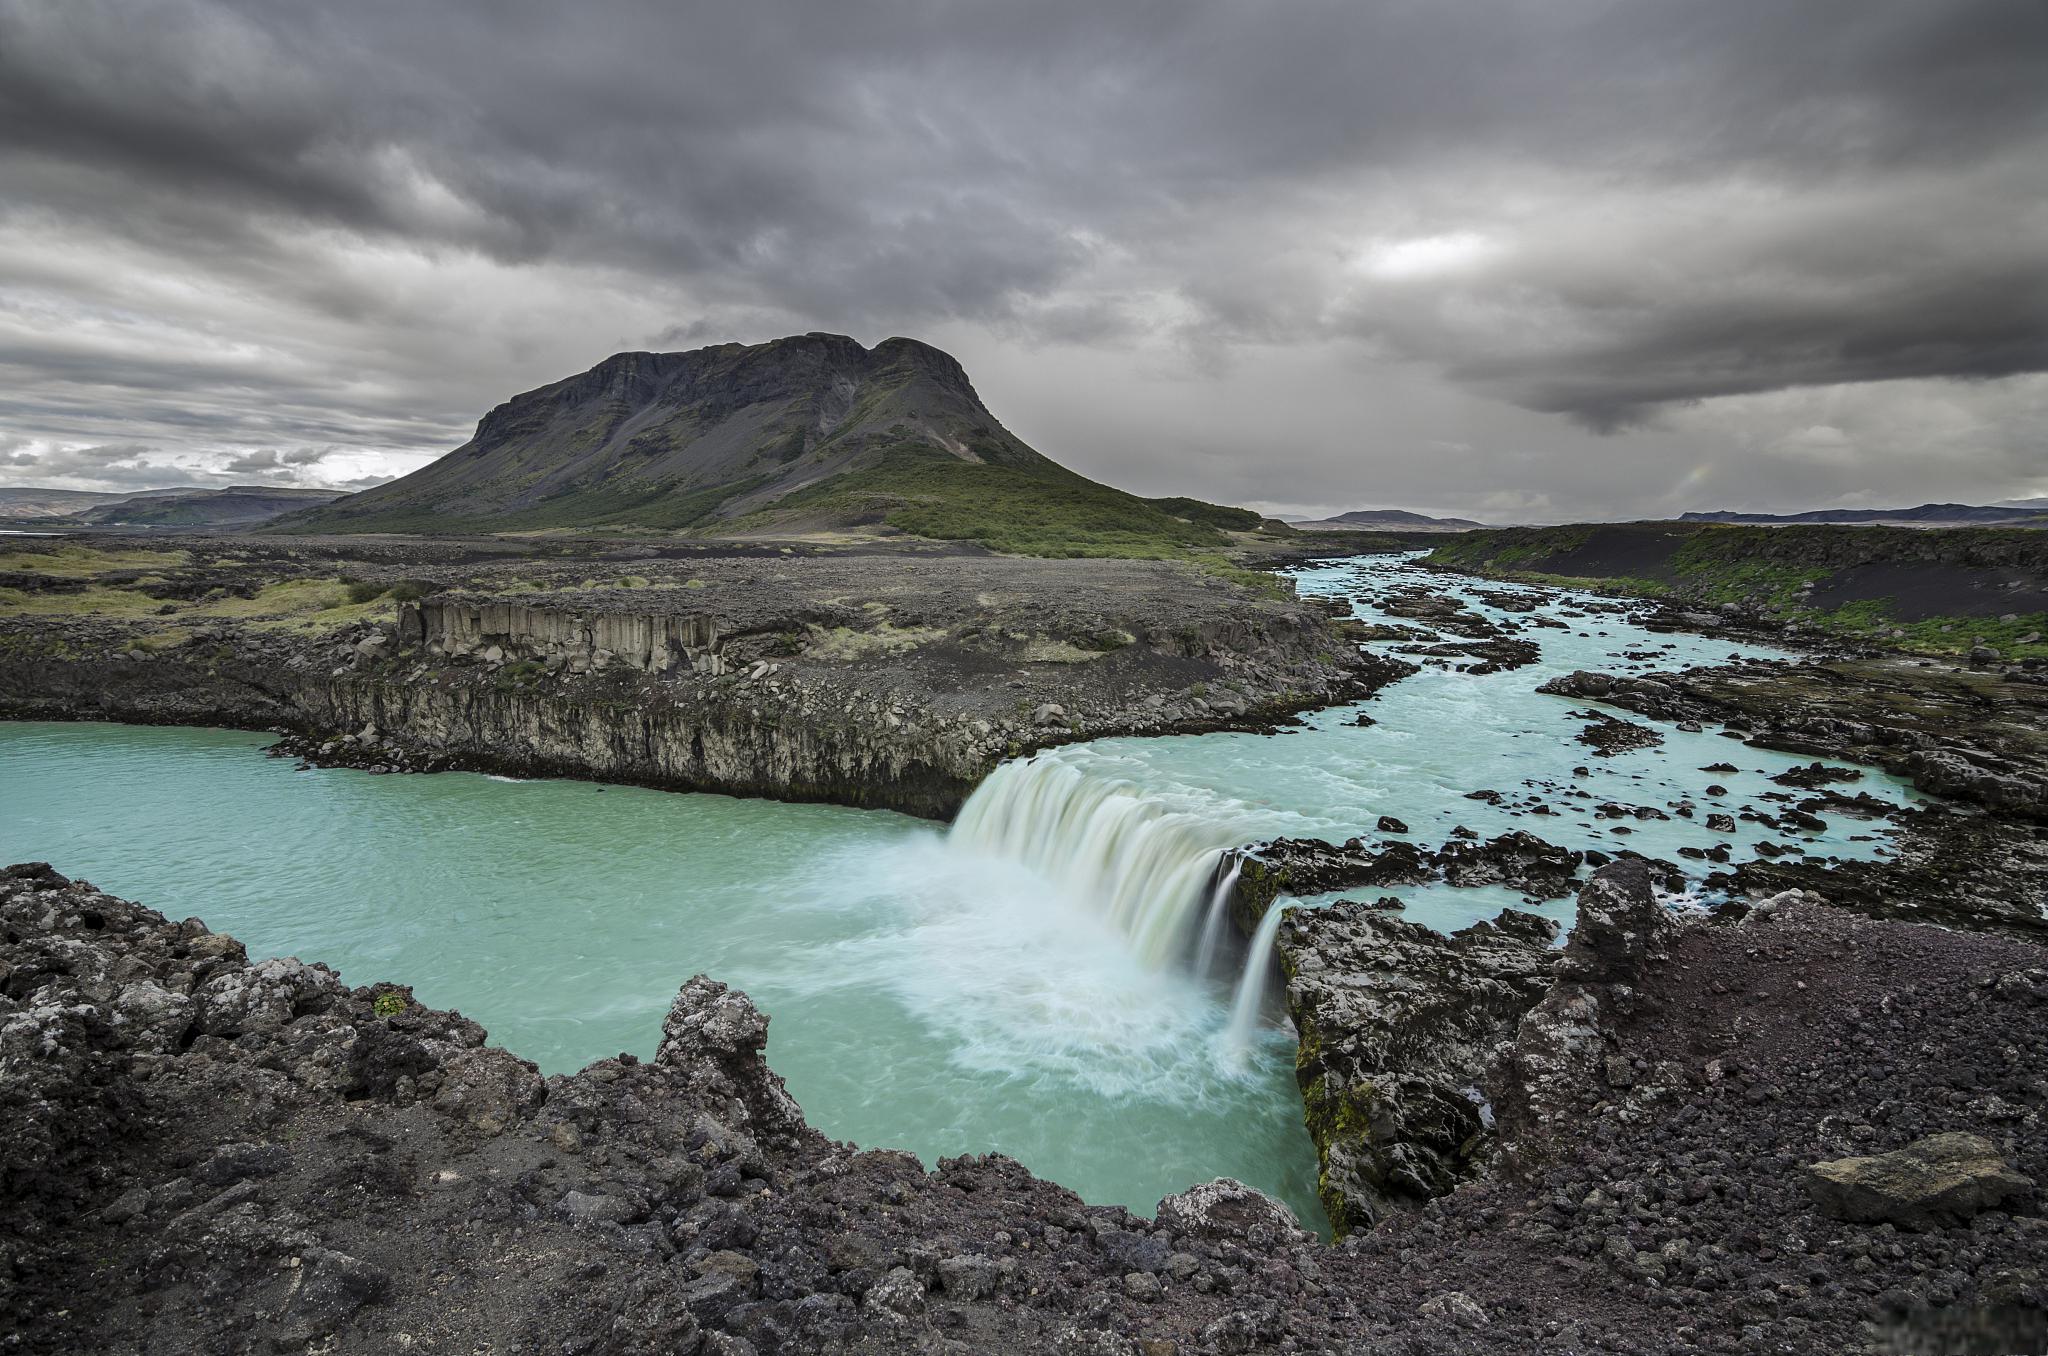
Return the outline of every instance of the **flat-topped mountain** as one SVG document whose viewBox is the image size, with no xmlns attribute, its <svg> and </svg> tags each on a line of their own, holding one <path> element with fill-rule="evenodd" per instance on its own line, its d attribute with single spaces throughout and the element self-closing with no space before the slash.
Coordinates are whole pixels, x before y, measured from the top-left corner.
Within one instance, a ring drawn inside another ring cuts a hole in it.
<svg viewBox="0 0 2048 1356">
<path fill-rule="evenodd" d="M 1071 476 L 1009 432 L 985 407 L 956 359 L 915 339 L 891 338 L 869 349 L 847 336 L 813 333 L 754 345 L 726 344 L 678 353 L 622 352 L 577 375 L 514 397 L 484 415 L 471 441 L 417 472 L 290 521 L 292 530 L 444 530 L 470 528 L 623 525 L 674 528 L 734 519 L 848 473 L 913 460 L 1002 468 L 1035 476 Z"/>
<path fill-rule="evenodd" d="M 1827 509 L 1788 514 L 1755 513 L 1725 510 L 1682 513 L 1679 521 L 1765 525 L 1776 524 L 1886 524 L 1939 526 L 1972 525 L 2048 526 L 2048 506 L 2010 505 L 1968 505 L 1952 503 L 1931 503 L 1908 508 L 1886 509 Z"/>
<path fill-rule="evenodd" d="M 1320 531 L 1397 530 L 1418 531 L 1462 531 L 1480 528 L 1483 524 L 1462 518 L 1438 517 L 1397 509 L 1352 510 L 1321 519 L 1289 519 L 1289 524 L 1299 530 Z"/>
<path fill-rule="evenodd" d="M 134 525 L 192 527 L 246 527 L 266 522 L 288 512 L 326 504 L 343 497 L 343 492 L 329 489 L 264 486 L 231 486 L 215 490 L 201 489 L 171 493 L 142 495 L 93 506 L 75 514 L 76 521 L 97 525 Z"/>
<path fill-rule="evenodd" d="M 122 492 L 83 491 L 29 487 L 0 489 L 0 521 L 48 524 L 52 526 L 152 526 L 206 528 L 245 528 L 268 522 L 279 515 L 321 505 L 344 496 L 344 491 L 314 488 L 247 485 L 218 488 L 182 487 Z"/>
<path fill-rule="evenodd" d="M 0 487 L 0 521 L 47 521 L 81 518 L 87 511 L 127 503 L 174 498 L 206 493 L 201 487 L 190 487 L 135 491 L 90 491 L 41 487 Z"/>
</svg>

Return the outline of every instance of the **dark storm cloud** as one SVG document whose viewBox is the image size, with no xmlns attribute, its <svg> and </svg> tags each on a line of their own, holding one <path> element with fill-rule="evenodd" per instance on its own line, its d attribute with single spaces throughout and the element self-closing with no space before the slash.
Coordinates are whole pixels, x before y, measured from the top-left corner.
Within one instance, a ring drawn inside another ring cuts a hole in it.
<svg viewBox="0 0 2048 1356">
<path fill-rule="evenodd" d="M 125 428 L 237 449 L 447 447 L 494 401 L 622 347 L 697 343 L 820 327 L 879 336 L 959 325 L 1010 343 L 1163 353 L 1216 381 L 1258 345 L 1351 352 L 1360 369 L 1401 364 L 1480 399 L 1615 430 L 1703 401 L 1846 383 L 1993 379 L 2048 369 L 2048 7 L 2031 0 L 1718 0 L 1301 3 L 963 4 L 942 0 L 746 4 L 188 0 L 0 0 L 0 427 L 50 440 L 116 441 Z"/>
</svg>

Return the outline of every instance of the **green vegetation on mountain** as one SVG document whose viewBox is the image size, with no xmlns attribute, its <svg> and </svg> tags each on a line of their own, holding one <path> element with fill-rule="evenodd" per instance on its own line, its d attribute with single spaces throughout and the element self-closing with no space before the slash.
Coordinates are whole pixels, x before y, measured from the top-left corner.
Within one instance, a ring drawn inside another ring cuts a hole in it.
<svg viewBox="0 0 2048 1356">
<path fill-rule="evenodd" d="M 1010 433 L 988 412 L 955 359 L 913 339 L 891 339 L 870 350 L 843 336 L 810 334 L 753 346 L 723 345 L 682 354 L 616 354 L 585 373 L 516 397 L 486 414 L 470 442 L 410 476 L 275 524 L 283 532 L 483 533 L 563 531 L 804 537 L 881 533 L 978 544 L 996 551 L 1029 555 L 1186 558 L 1214 566 L 1235 534 L 1264 529 L 1257 512 L 1185 498 L 1145 499 L 1088 479 L 1049 460 Z"/>
<path fill-rule="evenodd" d="M 1191 498 L 1175 496 L 1147 500 L 1150 505 L 1174 517 L 1228 531 L 1256 531 L 1268 528 L 1282 533 L 1291 532 L 1291 528 L 1277 520 L 1268 520 L 1254 510 L 1214 504 Z"/>
<path fill-rule="evenodd" d="M 1982 643 L 2011 658 L 2048 657 L 2048 532 L 2014 528 L 1914 528 L 1799 525 L 1776 527 L 1698 523 L 1650 522 L 1479 530 L 1446 540 L 1431 551 L 1433 564 L 1487 576 L 1671 599 L 1707 607 L 1757 608 L 1808 629 L 1921 653 L 1958 655 Z"/>
<path fill-rule="evenodd" d="M 1177 514 L 1151 502 L 1054 466 L 1029 469 L 968 463 L 919 446 L 888 449 L 874 465 L 845 473 L 788 495 L 740 526 L 771 526 L 778 522 L 823 516 L 828 519 L 878 522 L 903 533 L 946 541 L 971 541 L 1005 553 L 1061 557 L 1107 556 L 1164 558 L 1227 545 L 1224 533 L 1193 513 Z M 1236 513 L 1255 514 L 1182 500 L 1205 518 Z"/>
<path fill-rule="evenodd" d="M 409 507 L 349 514 L 345 526 L 322 523 L 316 515 L 300 515 L 279 526 L 288 531 L 344 531 L 353 533 L 478 534 L 584 528 L 665 531 L 685 530 L 713 520 L 722 505 L 765 484 L 765 478 L 754 477 L 730 484 L 683 491 L 666 484 L 616 484 L 576 489 L 526 507 L 491 513 L 452 514 L 431 508 Z"/>
</svg>

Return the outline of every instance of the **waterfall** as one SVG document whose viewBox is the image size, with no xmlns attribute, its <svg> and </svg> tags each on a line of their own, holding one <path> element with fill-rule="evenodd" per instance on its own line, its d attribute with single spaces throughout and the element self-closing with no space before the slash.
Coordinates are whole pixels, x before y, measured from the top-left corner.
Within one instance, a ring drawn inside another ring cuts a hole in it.
<svg viewBox="0 0 2048 1356">
<path fill-rule="evenodd" d="M 975 791 L 950 831 L 951 840 L 963 847 L 1024 863 L 1071 897 L 1088 902 L 1128 936 L 1140 957 L 1156 967 L 1188 959 L 1201 939 L 1212 957 L 1215 947 L 1203 914 L 1216 914 L 1220 888 L 1212 890 L 1224 852 L 1249 836 L 1226 802 L 1175 800 L 1125 779 L 1077 765 L 1089 755 L 1057 750 L 1001 766 Z"/>
<path fill-rule="evenodd" d="M 1228 920 L 1229 905 L 1242 870 L 1242 858 L 1234 859 L 1229 870 L 1217 883 L 1212 891 L 1196 952 L 1193 969 L 1197 976 L 1205 977 L 1211 974 L 1223 930 Z"/>
<path fill-rule="evenodd" d="M 1247 1048 L 1257 1025 L 1264 999 L 1267 979 L 1274 966 L 1272 953 L 1277 932 L 1285 912 L 1297 902 L 1291 898 L 1282 895 L 1269 905 L 1252 940 L 1234 998 L 1225 1038 L 1225 1048 L 1237 1051 Z"/>
<path fill-rule="evenodd" d="M 1218 960 L 1242 861 L 1222 870 L 1224 856 L 1252 835 L 1247 808 L 1212 796 L 1196 797 L 1141 785 L 1110 773 L 1110 764 L 1082 748 L 1052 751 L 1001 766 L 974 792 L 949 833 L 956 847 L 1021 863 L 1050 881 L 1063 895 L 1093 907 L 1128 937 L 1137 955 L 1150 965 L 1190 964 L 1196 977 L 1206 977 Z M 1219 1048 L 1232 1061 L 1251 1047 L 1273 964 L 1274 939 L 1284 912 L 1297 902 L 1284 896 L 1270 904 L 1249 947 Z"/>
</svg>

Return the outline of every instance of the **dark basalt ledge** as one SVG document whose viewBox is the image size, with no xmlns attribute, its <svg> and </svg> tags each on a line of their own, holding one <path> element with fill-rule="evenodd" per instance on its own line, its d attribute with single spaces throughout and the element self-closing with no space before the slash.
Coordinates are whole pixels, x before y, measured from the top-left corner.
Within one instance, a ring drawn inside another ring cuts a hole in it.
<svg viewBox="0 0 2048 1356">
<path fill-rule="evenodd" d="M 319 965 L 246 959 L 240 944 L 32 865 L 0 875 L 0 1331 L 18 1352 L 524 1351 L 752 1356 L 936 1353 L 1167 1356 L 1264 1351 L 1423 1353 L 2040 1350 L 2048 1316 L 2036 1185 L 2048 1171 L 2038 1076 L 2048 1064 L 2048 975 L 2040 949 L 2007 939 L 1865 919 L 1801 899 L 1777 899 L 1719 923 L 1677 922 L 1654 908 L 1641 863 L 1597 875 L 1563 954 L 1513 916 L 1452 939 L 1336 912 L 1283 935 L 1303 1012 L 1357 1028 L 1325 1038 L 1325 1069 L 1376 1087 L 1398 1072 L 1423 1110 L 1501 1036 L 1484 1088 L 1497 1112 L 1498 1152 L 1368 1136 L 1353 1163 L 1449 1164 L 1461 1188 L 1326 1246 L 1258 1192 L 1221 1180 L 1165 1199 L 1153 1217 L 1091 1206 L 1000 1156 L 947 1158 L 930 1171 L 909 1155 L 836 1143 L 810 1129 L 762 1057 L 768 1021 L 743 995 L 701 976 L 681 986 L 650 1061 L 621 1056 L 551 1079 L 395 983 L 353 988 Z M 1968 1137 L 1941 1170 L 1976 1174 L 1968 1210 L 1889 1201 L 1899 1173 L 1864 1173 L 1853 1208 L 1809 1190 L 1814 1172 L 1909 1150 L 1924 1160 L 1933 1136 Z"/>
<path fill-rule="evenodd" d="M 1413 669 L 1358 650 L 1329 606 L 1235 598 L 1190 583 L 1180 624 L 1078 638 L 1106 648 L 1099 658 L 1070 641 L 1051 642 L 1061 661 L 1035 661 L 1002 636 L 984 653 L 944 627 L 890 629 L 850 604 L 820 610 L 815 632 L 773 598 L 693 613 L 694 594 L 673 589 L 667 611 L 628 590 L 544 603 L 448 597 L 402 606 L 396 623 L 307 638 L 245 626 L 212 625 L 176 648 L 146 653 L 121 626 L 18 618 L 0 628 L 0 717 L 110 720 L 272 729 L 293 736 L 281 750 L 312 762 L 392 771 L 466 769 L 845 804 L 947 819 L 1000 761 L 1051 745 L 1108 736 L 1283 729 L 1302 711 L 1362 698 Z M 924 562 L 975 581 L 1006 562 Z M 1067 693 L 1064 702 L 1037 699 L 1026 680 Z M 1134 577 L 1156 588 L 1176 577 L 1153 570 Z"/>
<path fill-rule="evenodd" d="M 1399 887 L 1442 879 L 1456 886 L 1506 885 L 1535 900 L 1565 898 L 1578 890 L 1580 867 L 1606 860 L 1606 854 L 1588 854 L 1554 845 L 1525 830 L 1513 830 L 1489 840 L 1455 838 L 1434 850 L 1396 838 L 1372 844 L 1359 837 L 1340 845 L 1312 839 L 1274 839 L 1228 853 L 1218 867 L 1219 876 L 1234 869 L 1238 874 L 1230 904 L 1232 919 L 1245 936 L 1253 934 L 1273 901 L 1282 895 L 1305 897 L 1358 887 Z M 1680 874 L 1670 863 L 1655 862 L 1661 881 Z"/>
<path fill-rule="evenodd" d="M 1494 1101 L 1515 1130 L 1542 1131 L 1551 1099 L 1598 1079 L 1602 1069 L 1585 1063 L 1599 1040 L 1576 1037 L 1569 1053 L 1554 1049 L 1563 1026 L 1552 1015 L 1529 1020 L 1532 1011 L 1573 1013 L 1590 1032 L 1597 1028 L 1593 993 L 1622 993 L 1656 962 L 1679 923 L 1654 897 L 1650 863 L 1625 859 L 1602 866 L 1578 893 L 1578 918 L 1564 950 L 1553 949 L 1558 924 L 1514 909 L 1448 936 L 1354 900 L 1288 914 L 1275 935 L 1288 1009 L 1298 1034 L 1297 1070 L 1309 1132 L 1318 1150 L 1320 1196 L 1339 1236 L 1374 1226 L 1394 1210 L 1417 1208 L 1480 1174 L 1496 1152 Z"/>
<path fill-rule="evenodd" d="M 1346 900 L 1323 909 L 1295 911 L 1283 921 L 1276 938 L 1288 1009 L 1298 1034 L 1297 1070 L 1309 1132 L 1319 1152 L 1319 1195 L 1338 1235 L 1372 1227 L 1394 1207 L 1414 1208 L 1449 1191 L 1478 1172 L 1490 1142 L 1481 1085 L 1488 1058 L 1549 987 L 1557 923 L 1514 910 L 1446 937 L 1422 925 L 1386 916 L 1361 903 Z"/>
<path fill-rule="evenodd" d="M 1923 661 L 1847 660 L 1828 663 L 1758 661 L 1639 676 L 1579 671 L 1545 682 L 1538 691 L 1571 697 L 1592 698 L 1663 720 L 1715 721 L 1760 747 L 1874 763 L 1928 792 L 1976 804 L 1987 810 L 2048 822 L 2048 678 L 1979 672 Z"/>
</svg>

